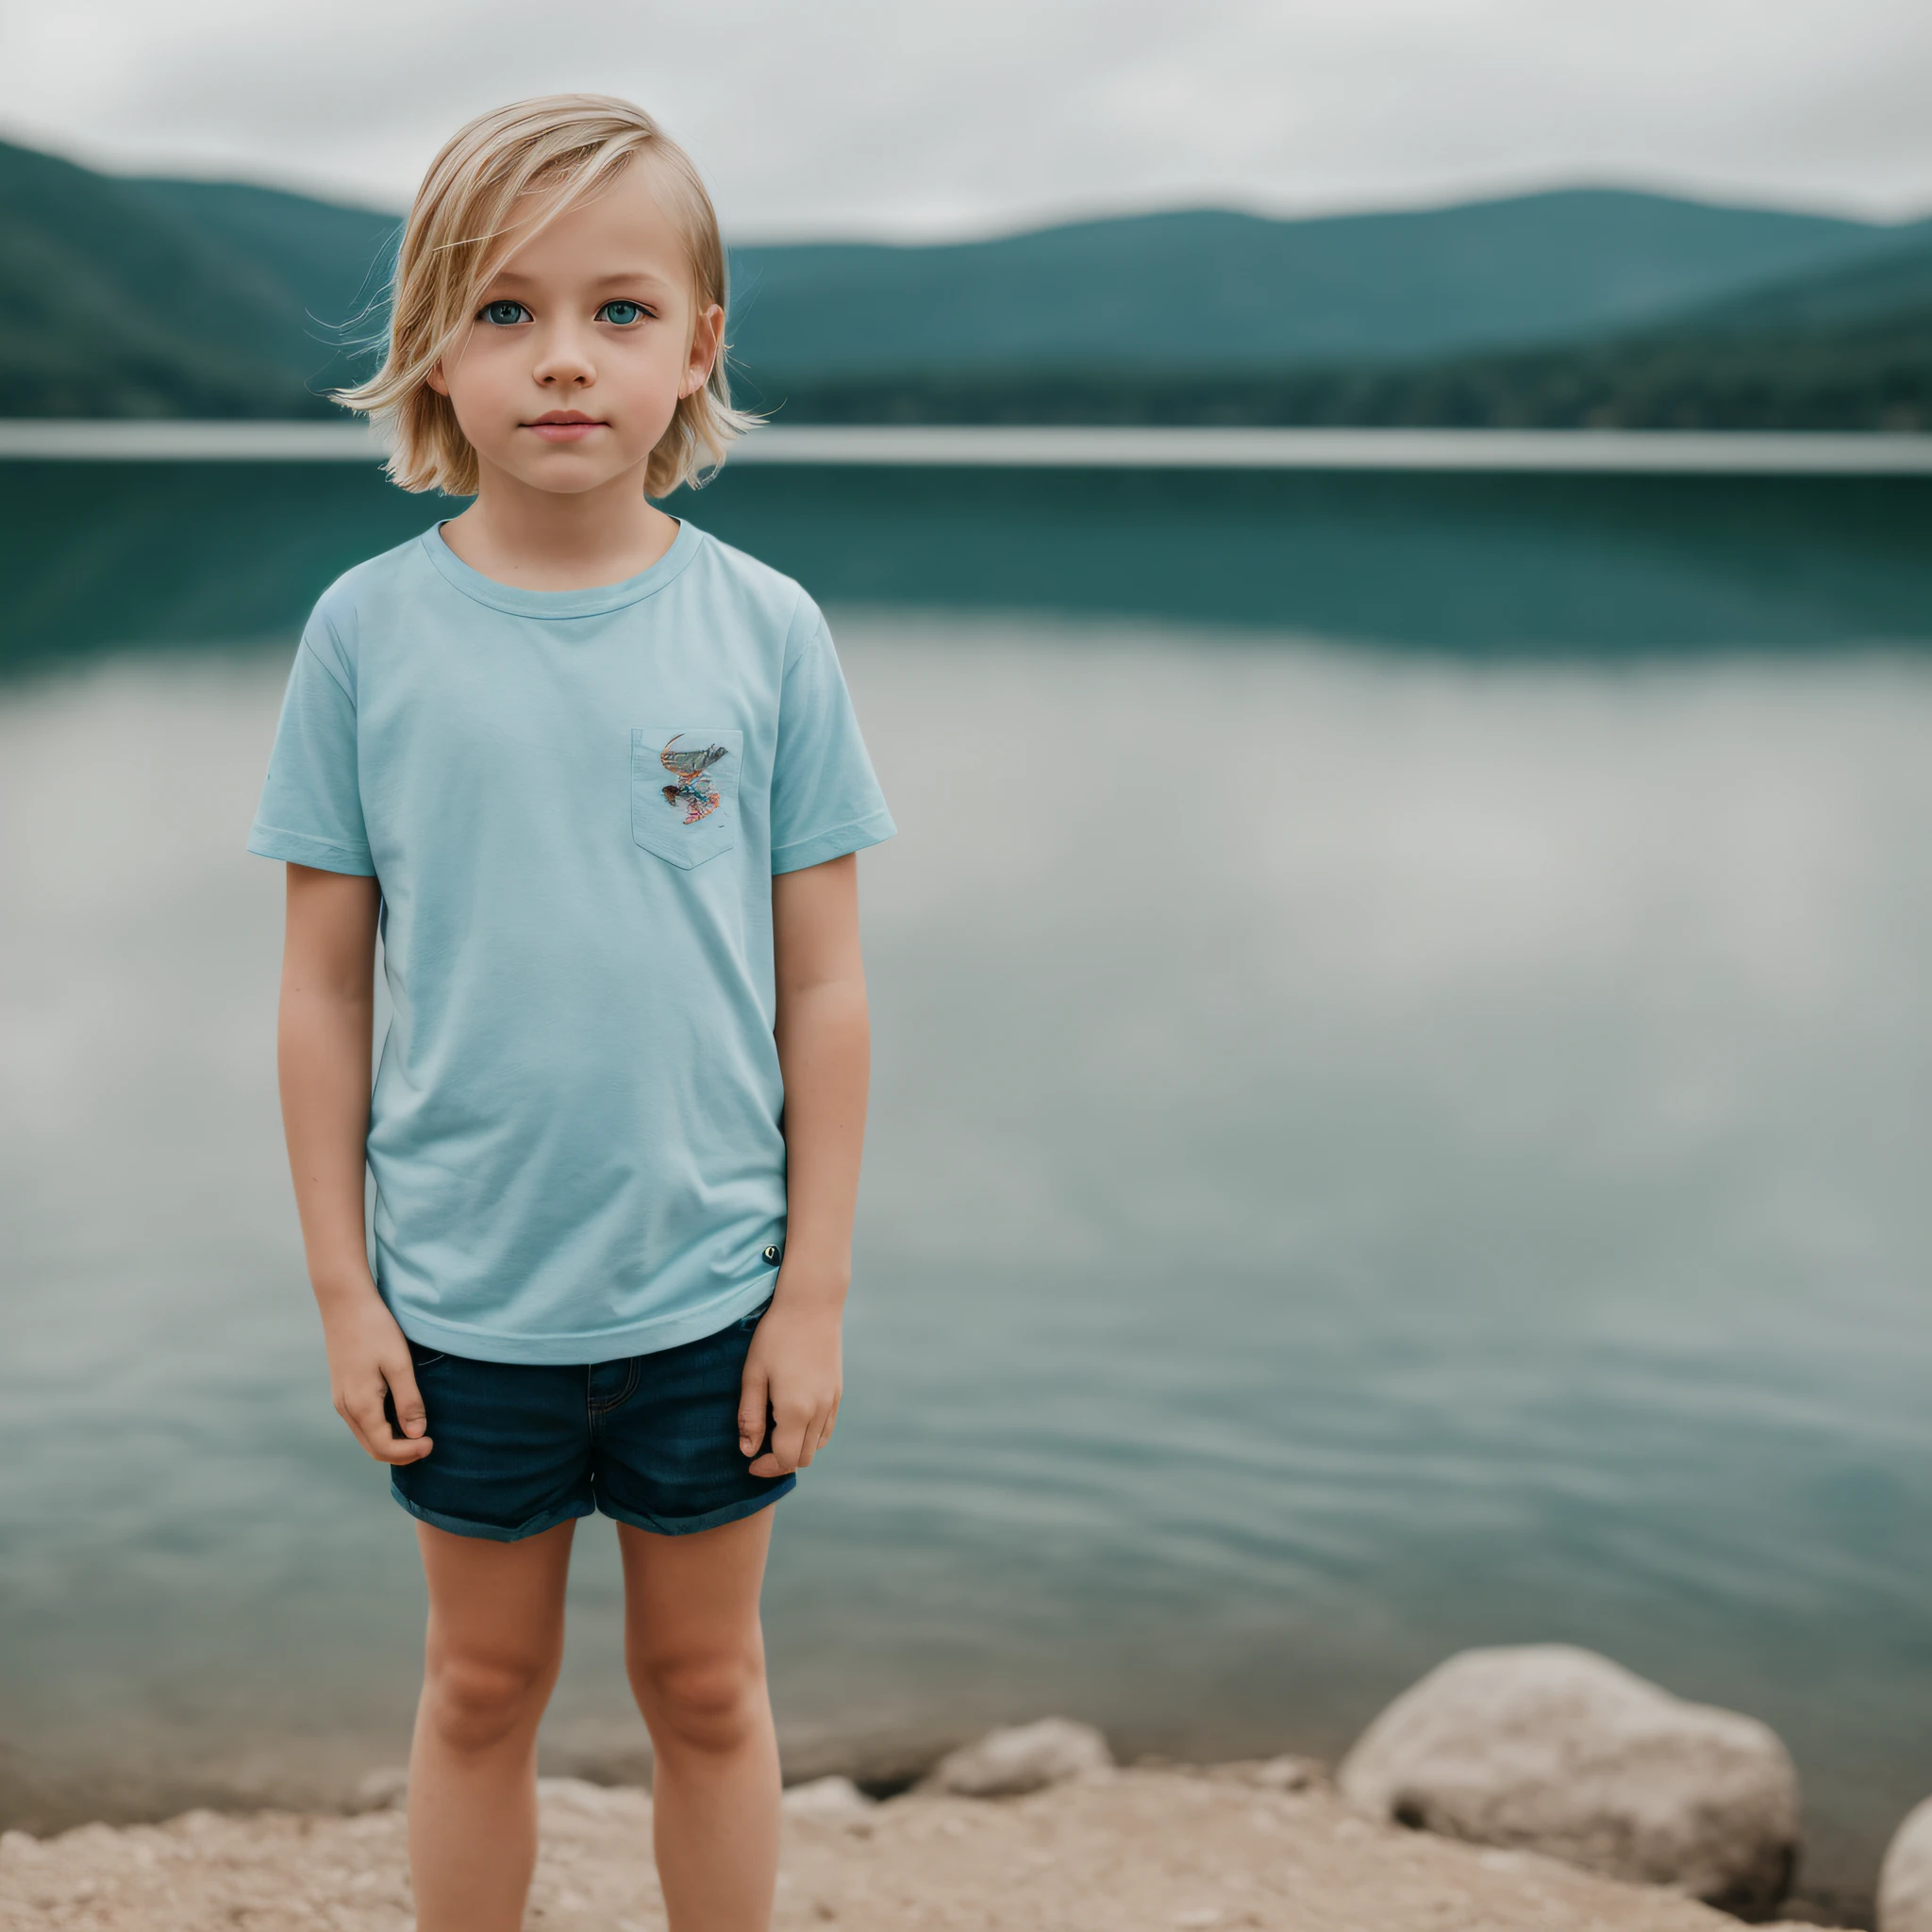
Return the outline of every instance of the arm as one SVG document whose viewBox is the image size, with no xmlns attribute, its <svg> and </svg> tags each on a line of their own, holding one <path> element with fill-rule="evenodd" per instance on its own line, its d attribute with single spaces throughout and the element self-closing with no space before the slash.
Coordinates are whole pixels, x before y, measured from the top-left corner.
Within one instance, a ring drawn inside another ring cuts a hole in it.
<svg viewBox="0 0 1932 1932">
<path fill-rule="evenodd" d="M 287 924 L 278 1024 L 278 1064 L 285 1133 L 309 1274 L 323 1319 L 334 1406 L 368 1453 L 386 1463 L 409 1463 L 431 1450 L 407 1341 L 378 1295 L 368 1266 L 364 1228 L 365 1156 L 374 1007 L 373 968 L 379 893 L 376 879 L 319 870 L 291 862 L 287 867 Z M 384 1396 L 391 1391 L 408 1441 L 395 1439 L 384 1414 Z"/>
<path fill-rule="evenodd" d="M 744 1372 L 739 1427 L 743 1454 L 755 1455 L 772 1412 L 772 1449 L 750 1465 L 755 1475 L 778 1475 L 808 1465 L 832 1432 L 841 1394 L 841 1322 L 851 1269 L 851 1247 L 869 1081 L 869 1022 L 858 931 L 857 855 L 852 854 L 774 877 L 773 891 L 777 1014 L 775 1031 L 785 1092 L 783 1123 L 787 1152 L 788 1231 L 774 1303 L 756 1331 Z"/>
</svg>

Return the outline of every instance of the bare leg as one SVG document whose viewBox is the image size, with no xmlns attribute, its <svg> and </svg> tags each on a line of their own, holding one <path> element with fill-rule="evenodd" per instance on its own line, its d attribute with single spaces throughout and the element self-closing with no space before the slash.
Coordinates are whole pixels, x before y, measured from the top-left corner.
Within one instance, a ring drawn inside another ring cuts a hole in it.
<svg viewBox="0 0 1932 1932">
<path fill-rule="evenodd" d="M 668 1538 L 619 1525 L 626 1590 L 626 1658 L 633 1690 L 654 1742 L 654 1836 L 658 1866 L 672 1932 L 767 1932 L 774 1890 L 778 1835 L 779 1764 L 765 1677 L 758 1600 L 771 1528 L 769 1507 L 747 1518 L 689 1536 Z"/>
<path fill-rule="evenodd" d="M 574 1524 L 570 1523 L 511 1544 L 463 1537 L 417 1524 L 430 1600 L 425 1680 L 415 1728 L 408 1800 L 409 1847 L 419 1932 L 519 1932 L 537 1852 L 536 1741 L 539 1724 L 556 1679 L 562 1654 L 565 1589 Z"/>
</svg>

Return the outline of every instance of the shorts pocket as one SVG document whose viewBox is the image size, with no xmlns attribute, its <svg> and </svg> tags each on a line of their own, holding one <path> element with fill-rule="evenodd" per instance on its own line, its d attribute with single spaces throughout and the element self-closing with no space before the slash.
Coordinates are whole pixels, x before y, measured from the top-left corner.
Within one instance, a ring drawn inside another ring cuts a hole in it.
<svg viewBox="0 0 1932 1932">
<path fill-rule="evenodd" d="M 419 1370 L 446 1358 L 446 1353 L 413 1341 L 408 1342 L 413 1368 Z"/>
<path fill-rule="evenodd" d="M 672 864 L 689 869 L 731 850 L 738 842 L 739 776 L 743 742 L 743 731 L 667 725 L 634 728 L 631 733 L 631 818 L 634 842 Z"/>
</svg>

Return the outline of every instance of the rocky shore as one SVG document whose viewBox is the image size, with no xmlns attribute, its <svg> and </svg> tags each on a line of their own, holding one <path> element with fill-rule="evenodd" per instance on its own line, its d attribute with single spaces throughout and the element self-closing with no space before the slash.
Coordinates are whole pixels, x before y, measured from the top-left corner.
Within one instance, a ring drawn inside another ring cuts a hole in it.
<svg viewBox="0 0 1932 1932">
<path fill-rule="evenodd" d="M 1429 1673 L 1371 1724 L 1334 1773 L 1299 1756 L 1208 1766 L 1116 1765 L 1100 1731 L 1059 1718 L 995 1731 L 940 1758 L 912 1789 L 875 1800 L 844 1776 L 824 1776 L 788 1790 L 776 1925 L 991 1927 L 1007 1932 L 1250 1927 L 1317 1932 L 1717 1932 L 1740 1923 L 1818 1924 L 1790 1890 L 1801 1859 L 1797 1775 L 1781 1740 L 1756 1719 L 1682 1700 L 1596 1655 L 1559 1644 L 1462 1652 Z M 0 1837 L 0 1924 L 12 1932 L 200 1932 L 203 1927 L 330 1927 L 335 1932 L 409 1932 L 404 1776 L 375 1773 L 354 1815 L 192 1811 L 161 1824 L 89 1824 L 42 1840 L 16 1830 Z M 541 1783 L 542 1852 L 528 1924 L 546 1932 L 651 1932 L 665 1922 L 650 1857 L 651 1797 L 641 1789 L 556 1777 Z M 1932 1932 L 1932 1800 L 1905 1821 L 1878 1877 L 1880 1932 Z"/>
<path fill-rule="evenodd" d="M 1532 1853 L 1477 1846 L 1363 1818 L 1326 1783 L 1293 1767 L 1253 1765 L 1091 1772 L 1023 1796 L 986 1800 L 924 1789 L 874 1805 L 837 1778 L 789 1792 L 775 1927 L 900 1932 L 908 1927 L 999 1928 L 999 1932 L 1736 1932 L 1737 1921 L 1678 1893 L 1610 1880 Z M 309 1925 L 340 1932 L 408 1932 L 411 1924 L 402 1813 L 387 1809 L 353 1817 L 192 1813 L 161 1825 L 84 1826 L 43 1841 L 14 1833 L 0 1840 L 0 1923 L 14 1932 L 286 1932 Z M 649 1856 L 651 1799 L 641 1790 L 547 1779 L 542 1788 L 542 1850 L 528 1924 L 541 1932 L 652 1932 L 666 1923 Z"/>
</svg>

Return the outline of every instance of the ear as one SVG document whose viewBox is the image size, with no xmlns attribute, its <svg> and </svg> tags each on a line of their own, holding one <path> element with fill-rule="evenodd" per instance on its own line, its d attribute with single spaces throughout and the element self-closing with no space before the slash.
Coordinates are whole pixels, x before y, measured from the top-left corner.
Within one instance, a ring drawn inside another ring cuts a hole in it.
<svg viewBox="0 0 1932 1932">
<path fill-rule="evenodd" d="M 443 373 L 441 363 L 440 359 L 431 369 L 425 378 L 426 385 L 438 393 L 448 396 L 449 389 L 447 380 Z"/>
<path fill-rule="evenodd" d="M 724 311 L 721 305 L 713 304 L 699 314 L 694 323 L 685 378 L 680 388 L 680 396 L 693 395 L 703 389 L 716 361 L 722 343 Z"/>
</svg>

